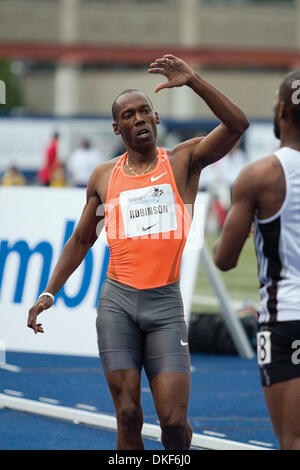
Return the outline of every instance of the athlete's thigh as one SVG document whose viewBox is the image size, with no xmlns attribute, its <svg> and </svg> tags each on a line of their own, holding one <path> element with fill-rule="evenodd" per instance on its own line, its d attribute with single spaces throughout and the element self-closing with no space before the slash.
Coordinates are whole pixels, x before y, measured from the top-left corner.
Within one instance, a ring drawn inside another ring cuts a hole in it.
<svg viewBox="0 0 300 470">
<path fill-rule="evenodd" d="M 278 322 L 270 324 L 260 324 L 258 329 L 257 340 L 257 357 L 260 371 L 262 386 L 267 387 L 280 382 L 286 381 L 300 377 L 300 361 L 299 357 L 300 347 L 300 321 L 287 321 L 285 322 Z"/>
<path fill-rule="evenodd" d="M 177 422 L 184 423 L 186 419 L 188 406 L 190 387 L 190 358 L 188 345 L 187 332 L 185 321 L 174 321 L 166 325 L 162 328 L 147 334 L 145 338 L 144 365 L 146 373 L 148 377 L 155 405 L 161 424 L 168 422 Z"/>
<path fill-rule="evenodd" d="M 174 284 L 165 286 L 150 291 L 144 296 L 142 304 L 143 309 L 143 313 L 141 325 L 144 333 L 144 355 L 143 362 L 146 373 L 150 381 L 160 374 L 172 372 L 190 374 L 190 359 L 188 343 L 188 331 L 184 315 L 182 299 L 178 283 Z"/>
<path fill-rule="evenodd" d="M 134 320 L 134 315 L 129 314 L 133 308 L 130 302 L 130 298 L 125 296 L 121 297 L 120 292 L 116 291 L 109 284 L 104 286 L 104 290 L 102 289 L 98 307 L 98 314 L 96 322 L 98 341 L 98 347 L 101 360 L 105 374 L 111 371 L 119 370 L 132 369 L 141 370 L 143 354 L 143 334 Z"/>
<path fill-rule="evenodd" d="M 263 387 L 265 398 L 273 426 L 281 445 L 292 440 L 294 435 L 299 438 L 300 434 L 300 378 L 296 378 L 289 380 L 276 383 L 268 387 Z"/>
<path fill-rule="evenodd" d="M 299 320 L 260 325 L 257 339 L 258 349 L 258 361 L 264 393 L 269 412 L 275 432 L 281 444 L 289 440 L 290 436 L 296 435 L 300 436 L 300 369 L 299 350 L 300 324 Z"/>
<path fill-rule="evenodd" d="M 172 424 L 185 423 L 187 418 L 190 389 L 190 374 L 171 372 L 169 373 L 164 373 L 157 376 L 150 381 L 150 385 L 154 402 L 161 424 L 168 421 L 168 424 Z"/>
<path fill-rule="evenodd" d="M 106 373 L 106 380 L 110 390 L 114 403 L 116 410 L 119 411 L 123 409 L 130 409 L 134 406 L 136 408 L 140 406 L 141 382 L 141 375 L 140 371 L 133 369 L 127 369 L 121 370 L 110 371 Z"/>
</svg>

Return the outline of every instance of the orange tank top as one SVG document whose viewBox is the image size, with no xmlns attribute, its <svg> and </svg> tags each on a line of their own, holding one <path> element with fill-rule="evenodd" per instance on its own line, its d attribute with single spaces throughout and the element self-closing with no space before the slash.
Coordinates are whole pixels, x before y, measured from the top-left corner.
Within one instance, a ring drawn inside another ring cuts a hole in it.
<svg viewBox="0 0 300 470">
<path fill-rule="evenodd" d="M 150 172 L 143 175 L 127 175 L 124 170 L 127 153 L 123 154 L 115 166 L 109 180 L 105 209 L 105 226 L 108 244 L 110 249 L 110 258 L 107 275 L 114 280 L 138 289 L 154 288 L 179 281 L 182 254 L 191 224 L 191 218 L 180 197 L 166 149 L 158 148 L 158 157 L 156 167 Z"/>
</svg>

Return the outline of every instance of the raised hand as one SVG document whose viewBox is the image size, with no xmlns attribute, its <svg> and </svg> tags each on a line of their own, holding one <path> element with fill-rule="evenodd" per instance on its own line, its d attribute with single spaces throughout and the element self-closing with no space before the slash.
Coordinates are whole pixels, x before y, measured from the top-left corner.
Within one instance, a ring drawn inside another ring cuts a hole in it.
<svg viewBox="0 0 300 470">
<path fill-rule="evenodd" d="M 44 333 L 44 331 L 41 323 L 36 323 L 37 317 L 41 312 L 51 307 L 53 303 L 53 300 L 48 296 L 43 296 L 37 300 L 35 304 L 31 307 L 29 311 L 27 325 L 28 327 L 33 329 L 35 333 Z"/>
<path fill-rule="evenodd" d="M 167 82 L 160 83 L 155 89 L 155 94 L 162 89 L 167 88 L 180 87 L 187 84 L 192 77 L 194 73 L 192 68 L 181 59 L 174 56 L 170 54 L 166 54 L 161 58 L 157 59 L 149 65 L 148 73 L 161 74 L 167 78 Z"/>
</svg>

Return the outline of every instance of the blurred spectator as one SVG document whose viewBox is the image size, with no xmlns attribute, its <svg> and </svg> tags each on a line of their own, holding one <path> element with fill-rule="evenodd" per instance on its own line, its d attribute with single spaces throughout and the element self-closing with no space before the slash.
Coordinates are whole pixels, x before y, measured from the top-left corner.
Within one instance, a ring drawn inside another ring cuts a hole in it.
<svg viewBox="0 0 300 470">
<path fill-rule="evenodd" d="M 68 185 L 66 175 L 65 168 L 65 164 L 58 161 L 56 165 L 53 169 L 51 173 L 50 182 L 50 187 L 65 187 Z"/>
<path fill-rule="evenodd" d="M 55 132 L 52 137 L 52 138 L 46 148 L 43 166 L 41 168 L 38 173 L 38 178 L 40 182 L 44 185 L 48 186 L 50 184 L 51 174 L 52 171 L 56 166 L 58 162 L 58 147 L 59 133 Z"/>
<path fill-rule="evenodd" d="M 100 164 L 103 160 L 99 151 L 91 147 L 90 143 L 87 139 L 83 139 L 80 143 L 79 148 L 75 149 L 67 161 L 67 171 L 70 183 L 78 187 L 86 187 L 90 176 L 95 167 Z"/>
<path fill-rule="evenodd" d="M 11 166 L 3 176 L 2 181 L 1 179 L 1 184 L 5 186 L 22 185 L 26 185 L 26 181 L 24 177 L 17 167 L 15 166 Z"/>
</svg>

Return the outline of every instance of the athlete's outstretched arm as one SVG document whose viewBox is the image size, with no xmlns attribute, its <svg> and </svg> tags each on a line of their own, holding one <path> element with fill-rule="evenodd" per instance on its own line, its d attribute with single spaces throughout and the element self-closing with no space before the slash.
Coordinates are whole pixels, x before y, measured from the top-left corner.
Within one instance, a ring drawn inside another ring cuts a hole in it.
<svg viewBox="0 0 300 470">
<path fill-rule="evenodd" d="M 58 292 L 67 280 L 76 269 L 80 265 L 88 251 L 96 241 L 97 237 L 97 226 L 103 217 L 97 216 L 97 209 L 101 203 L 100 199 L 95 190 L 94 173 L 90 179 L 87 190 L 87 200 L 79 221 L 72 235 L 69 239 L 64 247 L 44 292 L 48 292 L 54 295 Z M 50 296 L 41 296 L 29 310 L 27 326 L 33 329 L 35 333 L 44 332 L 41 323 L 36 324 L 38 314 L 52 306 L 53 302 Z"/>
<path fill-rule="evenodd" d="M 220 125 L 204 138 L 196 139 L 191 139 L 187 147 L 184 143 L 179 146 L 182 151 L 185 147 L 190 155 L 193 169 L 201 171 L 202 168 L 218 160 L 227 154 L 238 140 L 249 125 L 249 123 L 243 111 L 219 91 L 207 82 L 186 63 L 181 59 L 168 54 L 152 62 L 147 72 L 166 76 L 167 81 L 158 85 L 154 90 L 157 92 L 165 88 L 181 87 L 187 85 L 204 100 L 216 117 L 221 121 Z"/>
<path fill-rule="evenodd" d="M 226 271 L 232 269 L 237 265 L 238 259 L 244 244 L 250 232 L 255 210 L 255 190 L 253 182 L 253 172 L 251 164 L 243 169 L 237 179 L 233 187 L 232 196 L 232 206 L 226 218 L 220 239 L 214 246 L 214 262 L 221 270 Z"/>
</svg>

